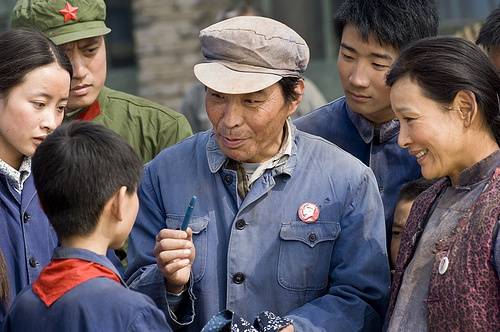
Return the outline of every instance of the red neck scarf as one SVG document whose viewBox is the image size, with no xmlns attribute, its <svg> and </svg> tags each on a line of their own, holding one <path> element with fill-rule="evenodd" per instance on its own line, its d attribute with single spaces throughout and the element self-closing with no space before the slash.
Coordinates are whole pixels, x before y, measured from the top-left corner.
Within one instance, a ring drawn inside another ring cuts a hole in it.
<svg viewBox="0 0 500 332">
<path fill-rule="evenodd" d="M 104 277 L 120 283 L 120 279 L 118 275 L 110 269 L 97 263 L 75 258 L 57 259 L 51 261 L 42 271 L 32 287 L 33 292 L 49 307 L 67 292 L 84 282 L 94 278 Z"/>
<path fill-rule="evenodd" d="M 90 121 L 97 117 L 100 113 L 100 106 L 98 100 L 95 100 L 88 108 L 88 109 L 84 111 L 77 115 L 77 119 L 86 121 Z"/>
</svg>

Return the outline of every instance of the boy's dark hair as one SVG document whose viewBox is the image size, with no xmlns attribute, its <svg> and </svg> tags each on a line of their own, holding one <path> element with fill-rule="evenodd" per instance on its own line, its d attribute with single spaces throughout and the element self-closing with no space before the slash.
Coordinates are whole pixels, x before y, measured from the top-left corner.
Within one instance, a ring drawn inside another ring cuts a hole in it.
<svg viewBox="0 0 500 332">
<path fill-rule="evenodd" d="M 68 58 L 62 50 L 55 45 L 46 37 L 38 31 L 22 28 L 24 29 L 13 29 L 0 33 L 0 97 L 7 98 L 11 89 L 22 83 L 25 76 L 32 71 L 40 67 L 54 63 L 56 63 L 70 74 L 70 78 L 73 73 L 71 64 Z"/>
<path fill-rule="evenodd" d="M 126 186 L 129 194 L 137 190 L 143 166 L 142 162 L 134 151 L 122 138 L 112 131 L 102 126 L 88 122 L 75 121 L 68 124 L 64 124 L 58 128 L 44 140 L 37 149 L 32 159 L 32 170 L 35 184 L 41 204 L 57 234 L 61 238 L 78 235 L 82 236 L 91 233 L 95 228 L 106 203 L 122 186 Z"/>
<path fill-rule="evenodd" d="M 482 46 L 488 50 L 493 47 L 500 47 L 500 7 L 491 12 L 482 26 L 480 30 L 479 35 L 475 43 Z"/>
<path fill-rule="evenodd" d="M 345 0 L 337 11 L 334 20 L 334 25 L 338 40 L 341 40 L 344 27 L 348 24 L 352 24 L 366 41 L 372 36 L 382 44 L 387 44 L 399 50 L 411 42 L 426 37 L 436 36 L 438 31 L 439 19 L 435 0 Z"/>
<path fill-rule="evenodd" d="M 497 73 L 495 68 L 486 55 L 479 47 L 465 40 L 455 37 L 436 37 L 419 40 L 413 43 L 403 50 L 398 58 L 394 63 L 386 77 L 387 86 L 392 86 L 396 81 L 404 77 L 408 77 L 418 84 L 425 96 L 445 106 L 450 106 L 459 90 L 471 91 L 475 96 L 480 113 L 484 116 L 486 125 L 490 129 L 496 140 L 500 145 L 500 100 L 499 96 L 500 86 L 500 77 Z"/>
<path fill-rule="evenodd" d="M 416 197 L 433 185 L 437 180 L 428 180 L 424 178 L 420 178 L 410 182 L 405 183 L 401 188 L 399 193 L 398 202 L 403 201 L 412 201 L 416 199 Z"/>
</svg>

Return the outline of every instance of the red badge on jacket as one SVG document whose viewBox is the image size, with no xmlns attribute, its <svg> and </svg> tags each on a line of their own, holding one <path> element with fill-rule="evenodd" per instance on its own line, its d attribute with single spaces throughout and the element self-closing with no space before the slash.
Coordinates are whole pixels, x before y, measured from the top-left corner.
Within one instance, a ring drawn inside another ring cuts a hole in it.
<svg viewBox="0 0 500 332">
<path fill-rule="evenodd" d="M 318 220 L 319 216 L 319 211 L 320 213 L 318 206 L 312 203 L 304 203 L 299 207 L 298 214 L 300 220 L 306 223 L 314 223 Z"/>
</svg>

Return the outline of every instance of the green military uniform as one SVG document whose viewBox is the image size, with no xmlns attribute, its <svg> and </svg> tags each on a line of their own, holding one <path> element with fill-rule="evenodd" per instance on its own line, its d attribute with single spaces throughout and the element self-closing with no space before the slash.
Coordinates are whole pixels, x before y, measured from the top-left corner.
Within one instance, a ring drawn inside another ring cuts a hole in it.
<svg viewBox="0 0 500 332">
<path fill-rule="evenodd" d="M 142 98 L 128 94 L 105 87 L 103 87 L 96 102 L 87 110 L 67 115 L 65 121 L 82 118 L 102 125 L 114 131 L 124 138 L 134 149 L 142 159 L 146 162 L 152 159 L 163 149 L 176 143 L 192 134 L 190 126 L 185 117 L 174 111 Z"/>
<path fill-rule="evenodd" d="M 122 136 L 134 149 L 145 162 L 150 160 L 163 149 L 178 142 L 192 134 L 191 128 L 184 116 L 160 105 L 139 97 L 103 87 L 99 94 L 98 98 L 88 109 L 75 112 L 67 115 L 66 120 L 77 119 L 89 120 L 101 124 Z M 18 0 L 13 10 L 11 21 L 13 27 L 29 27 L 38 29 L 58 45 L 93 37 L 105 35 L 111 31 L 105 24 L 106 8 L 103 0 Z"/>
</svg>

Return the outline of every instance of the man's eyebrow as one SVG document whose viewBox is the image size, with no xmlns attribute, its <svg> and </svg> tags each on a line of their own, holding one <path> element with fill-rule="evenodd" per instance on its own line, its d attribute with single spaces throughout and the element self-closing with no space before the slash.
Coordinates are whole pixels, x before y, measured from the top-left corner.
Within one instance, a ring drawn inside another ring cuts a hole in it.
<svg viewBox="0 0 500 332">
<path fill-rule="evenodd" d="M 372 52 L 370 55 L 374 57 L 381 58 L 381 59 L 393 61 L 394 60 L 393 57 L 388 54 Z"/>
<path fill-rule="evenodd" d="M 80 47 L 84 47 L 95 44 L 99 43 L 100 39 L 99 37 L 95 37 L 91 38 L 80 41 L 79 45 Z"/>
<path fill-rule="evenodd" d="M 353 47 L 349 46 L 344 43 L 340 43 L 340 46 L 343 48 L 347 49 L 347 50 L 352 52 L 357 53 L 357 52 Z"/>
<path fill-rule="evenodd" d="M 369 54 L 371 55 L 369 56 L 374 57 L 386 60 L 392 61 L 394 60 L 393 57 L 388 54 L 384 53 L 373 52 Z M 346 49 L 351 52 L 355 53 L 359 53 L 354 48 L 350 46 L 345 44 L 346 43 L 341 43 L 340 45 L 341 47 Z"/>
</svg>

